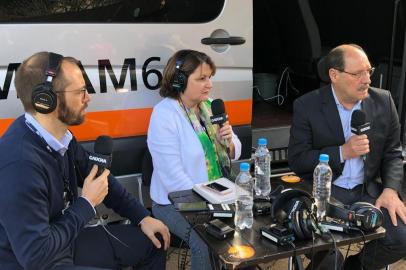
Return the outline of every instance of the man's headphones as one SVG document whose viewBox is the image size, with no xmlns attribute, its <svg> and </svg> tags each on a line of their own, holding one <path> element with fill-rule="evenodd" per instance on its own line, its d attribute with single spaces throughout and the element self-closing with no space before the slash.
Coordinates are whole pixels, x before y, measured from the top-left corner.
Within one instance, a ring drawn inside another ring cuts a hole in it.
<svg viewBox="0 0 406 270">
<path fill-rule="evenodd" d="M 170 83 L 172 88 L 179 93 L 183 93 L 185 90 L 187 86 L 188 75 L 181 69 L 186 58 L 191 52 L 191 50 L 186 50 L 182 53 L 180 54 L 176 60 L 176 64 L 174 74 L 172 78 Z"/>
<path fill-rule="evenodd" d="M 371 231 L 376 229 L 382 225 L 383 221 L 383 214 L 381 210 L 373 205 L 369 203 L 365 202 L 357 202 L 349 206 L 339 205 L 335 203 L 329 202 L 327 208 L 326 215 L 333 218 L 337 218 L 348 222 L 350 226 L 356 227 L 364 231 Z"/>
<path fill-rule="evenodd" d="M 273 220 L 283 225 L 294 233 L 296 239 L 303 240 L 312 238 L 313 234 L 317 229 L 317 223 L 316 216 L 312 209 L 313 199 L 310 194 L 302 190 L 294 189 L 285 189 L 278 195 L 274 199 L 271 209 L 271 216 Z"/>
<path fill-rule="evenodd" d="M 33 106 L 36 111 L 43 114 L 47 114 L 53 112 L 57 105 L 57 98 L 56 94 L 52 88 L 52 83 L 53 79 L 58 73 L 63 56 L 55 53 L 49 52 L 48 65 L 45 74 L 46 78 L 44 82 L 39 84 L 34 87 L 31 100 Z"/>
</svg>

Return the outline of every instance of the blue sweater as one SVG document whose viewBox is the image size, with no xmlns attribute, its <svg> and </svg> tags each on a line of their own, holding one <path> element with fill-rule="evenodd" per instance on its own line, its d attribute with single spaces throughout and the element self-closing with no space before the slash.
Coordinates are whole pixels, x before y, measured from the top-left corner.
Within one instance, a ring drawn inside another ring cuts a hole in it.
<svg viewBox="0 0 406 270">
<path fill-rule="evenodd" d="M 64 157 L 52 150 L 47 149 L 46 143 L 25 124 L 24 116 L 21 116 L 12 124 L 0 140 L 0 185 L 1 189 L 0 200 L 0 269 L 48 269 L 60 261 L 72 258 L 74 240 L 87 223 L 94 217 L 94 211 L 89 203 L 83 198 L 77 196 L 77 187 L 82 187 L 84 179 L 90 172 L 91 165 L 88 160 L 88 153 L 73 138 Z M 114 177 L 109 175 L 109 192 L 103 202 L 107 207 L 111 208 L 119 214 L 130 219 L 134 224 L 138 224 L 149 213 L 141 204 L 124 189 Z M 64 177 L 69 182 L 70 188 L 74 194 L 74 202 L 62 213 L 64 206 L 63 196 L 64 188 Z"/>
</svg>

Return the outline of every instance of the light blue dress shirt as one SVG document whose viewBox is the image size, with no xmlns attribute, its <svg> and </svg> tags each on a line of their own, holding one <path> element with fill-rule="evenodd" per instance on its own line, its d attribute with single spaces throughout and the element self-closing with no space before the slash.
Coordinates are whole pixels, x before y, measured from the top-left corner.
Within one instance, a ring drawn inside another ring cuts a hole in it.
<svg viewBox="0 0 406 270">
<path fill-rule="evenodd" d="M 72 133 L 68 130 L 63 136 L 60 141 L 58 140 L 38 123 L 38 122 L 33 116 L 28 113 L 25 113 L 25 121 L 28 127 L 46 142 L 48 151 L 52 152 L 52 150 L 56 151 L 62 156 L 64 156 L 73 137 Z M 81 196 L 86 200 L 93 209 L 96 215 L 96 211 L 90 202 L 86 197 Z"/>
<path fill-rule="evenodd" d="M 351 189 L 360 184 L 363 184 L 364 174 L 364 163 L 361 157 L 357 157 L 345 161 L 344 169 L 341 176 L 336 179 L 333 183 L 335 185 L 347 189 Z M 354 110 L 361 110 L 361 101 L 358 101 L 355 105 L 351 110 L 347 110 L 338 100 L 333 87 L 332 86 L 332 91 L 339 114 L 342 126 L 345 139 L 346 143 L 350 137 L 354 135 L 351 131 L 351 117 Z M 341 162 L 344 162 L 341 151 L 343 149 L 340 145 L 340 156 Z"/>
<path fill-rule="evenodd" d="M 38 122 L 33 116 L 28 113 L 25 113 L 25 117 L 28 127 L 44 140 L 47 144 L 47 149 L 50 151 L 49 147 L 63 156 L 68 149 L 69 144 L 73 137 L 73 136 L 69 130 L 63 136 L 60 141 L 58 140 L 38 123 Z"/>
</svg>

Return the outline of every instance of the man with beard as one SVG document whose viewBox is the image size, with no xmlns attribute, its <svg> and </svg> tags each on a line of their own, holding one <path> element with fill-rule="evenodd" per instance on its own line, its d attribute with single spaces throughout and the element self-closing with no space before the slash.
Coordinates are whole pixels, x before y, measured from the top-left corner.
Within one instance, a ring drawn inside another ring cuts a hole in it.
<svg viewBox="0 0 406 270">
<path fill-rule="evenodd" d="M 294 172 L 305 179 L 311 181 L 313 171 L 318 163 L 319 154 L 328 154 L 330 158 L 329 164 L 333 172 L 333 181 L 331 189 L 332 196 L 347 205 L 351 205 L 359 201 L 371 203 L 382 210 L 384 217 L 383 226 L 386 230 L 386 236 L 381 239 L 368 242 L 360 253 L 349 257 L 344 264 L 344 269 L 380 269 L 406 256 L 406 209 L 399 197 L 403 180 L 402 149 L 400 141 L 400 127 L 398 117 L 394 103 L 389 92 L 381 89 L 370 87 L 370 77 L 374 70 L 370 63 L 366 54 L 362 48 L 354 44 L 346 44 L 334 48 L 325 58 L 326 68 L 331 84 L 311 92 L 295 100 L 293 117 L 289 145 L 289 165 Z M 366 116 L 366 122 L 370 122 L 370 129 L 366 134 L 356 135 L 351 132 L 351 123 L 352 113 L 356 110 L 362 110 Z M 331 269 L 331 265 L 327 265 L 326 269 Z"/>
<path fill-rule="evenodd" d="M 165 269 L 165 251 L 169 244 L 170 237 L 168 229 L 162 222 L 149 216 L 149 212 L 132 197 L 107 170 L 97 176 L 97 167 L 90 164 L 87 153 L 77 142 L 67 127 L 81 124 L 84 120 L 86 111 L 90 98 L 77 60 L 52 53 L 40 52 L 30 57 L 21 64 L 16 73 L 15 82 L 17 92 L 26 113 L 15 120 L 0 140 L 0 184 L 2 191 L 0 198 L 0 269 L 74 269 L 79 270 L 102 269 L 116 269 L 122 266 L 134 266 L 138 269 Z M 102 202 L 131 221 L 132 225 L 122 225 L 86 227 L 87 223 L 96 215 L 94 207 Z M 77 187 L 82 187 L 82 196 L 78 196 Z"/>
</svg>

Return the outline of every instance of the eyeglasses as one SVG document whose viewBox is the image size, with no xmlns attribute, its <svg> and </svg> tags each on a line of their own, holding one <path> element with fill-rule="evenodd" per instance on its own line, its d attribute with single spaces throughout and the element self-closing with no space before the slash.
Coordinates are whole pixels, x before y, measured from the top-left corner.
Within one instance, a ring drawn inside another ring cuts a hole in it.
<svg viewBox="0 0 406 270">
<path fill-rule="evenodd" d="M 83 95 L 82 98 L 85 99 L 86 95 L 88 92 L 87 88 L 83 87 L 82 88 L 75 90 L 69 90 L 59 91 L 55 91 L 56 93 L 71 92 L 76 93 L 74 92 L 78 93 L 82 92 Z"/>
<path fill-rule="evenodd" d="M 350 75 L 357 79 L 361 79 L 362 77 L 367 76 L 369 77 L 372 76 L 375 70 L 375 69 L 373 66 L 372 68 L 362 71 L 355 73 L 348 72 L 344 70 L 339 69 L 335 68 L 340 72 L 345 73 Z"/>
</svg>

